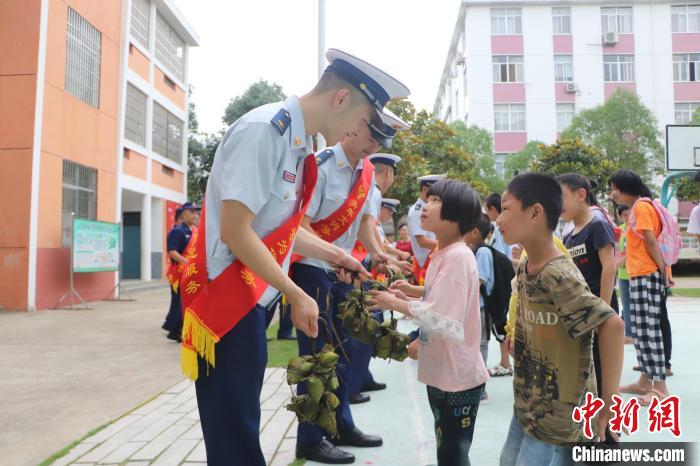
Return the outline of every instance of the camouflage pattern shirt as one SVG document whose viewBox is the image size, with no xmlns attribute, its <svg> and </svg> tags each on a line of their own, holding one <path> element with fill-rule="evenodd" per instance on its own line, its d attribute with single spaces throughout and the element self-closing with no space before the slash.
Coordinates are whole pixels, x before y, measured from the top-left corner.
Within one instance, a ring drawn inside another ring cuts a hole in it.
<svg viewBox="0 0 700 466">
<path fill-rule="evenodd" d="M 571 420 L 574 406 L 582 406 L 587 392 L 597 393 L 592 351 L 593 330 L 616 313 L 604 301 L 592 294 L 576 265 L 568 257 L 560 256 L 551 260 L 535 275 L 526 275 L 527 261 L 521 263 L 517 273 L 519 301 L 516 316 L 514 350 L 514 381 L 515 413 L 524 431 L 535 438 L 548 444 L 561 445 L 584 440 L 580 425 Z"/>
</svg>

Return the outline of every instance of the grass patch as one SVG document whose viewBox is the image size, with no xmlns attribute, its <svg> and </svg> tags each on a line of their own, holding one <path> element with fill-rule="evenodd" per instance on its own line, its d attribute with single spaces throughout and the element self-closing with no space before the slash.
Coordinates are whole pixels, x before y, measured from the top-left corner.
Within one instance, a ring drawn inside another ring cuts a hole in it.
<svg viewBox="0 0 700 466">
<path fill-rule="evenodd" d="M 279 323 L 274 323 L 267 329 L 267 337 L 273 339 L 267 342 L 268 356 L 268 362 L 267 367 L 287 367 L 290 358 L 298 355 L 298 345 L 296 340 L 276 340 L 277 332 L 279 327 Z"/>
<path fill-rule="evenodd" d="M 700 298 L 700 288 L 672 288 L 672 293 L 671 291 L 672 296 L 686 297 L 695 298 Z"/>
<path fill-rule="evenodd" d="M 305 460 L 301 459 L 296 459 L 296 460 L 289 464 L 288 466 L 301 466 L 305 465 Z"/>
</svg>

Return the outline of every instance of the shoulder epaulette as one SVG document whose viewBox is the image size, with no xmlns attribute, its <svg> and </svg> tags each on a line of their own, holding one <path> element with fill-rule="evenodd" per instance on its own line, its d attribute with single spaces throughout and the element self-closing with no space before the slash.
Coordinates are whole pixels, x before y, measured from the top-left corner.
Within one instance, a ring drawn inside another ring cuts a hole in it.
<svg viewBox="0 0 700 466">
<path fill-rule="evenodd" d="M 283 135 L 289 126 L 291 122 L 291 118 L 289 112 L 283 108 L 269 121 L 276 129 L 280 135 Z"/>
<path fill-rule="evenodd" d="M 330 157 L 334 155 L 334 153 L 332 149 L 326 149 L 316 156 L 317 167 L 318 166 L 319 166 L 326 162 Z"/>
</svg>

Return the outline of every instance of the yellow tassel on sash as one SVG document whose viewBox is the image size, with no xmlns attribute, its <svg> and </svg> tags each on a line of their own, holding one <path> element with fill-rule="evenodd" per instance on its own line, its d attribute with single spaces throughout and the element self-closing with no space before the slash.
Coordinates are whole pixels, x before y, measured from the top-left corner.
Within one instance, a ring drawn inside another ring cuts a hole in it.
<svg viewBox="0 0 700 466">
<path fill-rule="evenodd" d="M 206 327 L 190 308 L 186 308 L 183 318 L 183 324 L 182 337 L 183 343 L 181 357 L 182 372 L 193 381 L 197 380 L 199 373 L 199 366 L 198 357 L 204 358 L 208 365 L 215 366 L 215 346 L 219 339 L 211 330 Z M 191 347 L 185 344 L 190 343 Z"/>
</svg>

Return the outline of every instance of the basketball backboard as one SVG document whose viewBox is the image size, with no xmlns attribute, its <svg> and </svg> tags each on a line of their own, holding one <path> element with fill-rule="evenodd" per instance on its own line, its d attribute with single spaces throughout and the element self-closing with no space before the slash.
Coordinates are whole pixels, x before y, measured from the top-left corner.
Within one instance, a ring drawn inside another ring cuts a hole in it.
<svg viewBox="0 0 700 466">
<path fill-rule="evenodd" d="M 666 169 L 669 171 L 693 171 L 700 170 L 700 125 L 666 125 Z"/>
</svg>

